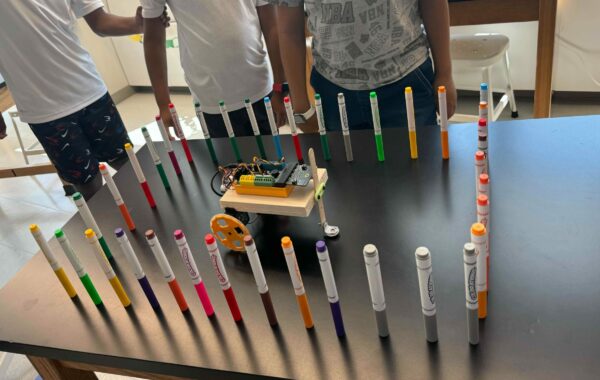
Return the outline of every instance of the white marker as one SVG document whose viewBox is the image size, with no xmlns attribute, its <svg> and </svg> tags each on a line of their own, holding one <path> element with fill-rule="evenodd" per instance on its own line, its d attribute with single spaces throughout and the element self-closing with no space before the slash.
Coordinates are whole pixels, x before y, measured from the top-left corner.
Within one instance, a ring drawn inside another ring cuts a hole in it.
<svg viewBox="0 0 600 380">
<path fill-rule="evenodd" d="M 349 129 L 349 125 L 346 108 L 345 102 L 345 98 L 343 93 L 338 93 L 337 98 L 340 117 L 341 127 L 344 140 L 344 143 L 347 161 L 349 162 L 353 161 L 353 154 L 351 141 Z"/>
<path fill-rule="evenodd" d="M 485 156 L 484 152 L 481 151 L 477 151 L 475 155 L 475 177 L 476 193 L 476 197 L 478 194 L 477 192 L 479 188 L 479 178 L 481 174 L 483 174 L 487 173 L 485 165 Z"/>
<path fill-rule="evenodd" d="M 432 274 L 432 264 L 430 252 L 426 247 L 420 247 L 416 249 L 415 254 L 420 292 L 422 311 L 424 317 L 426 336 L 427 341 L 432 342 L 437 342 L 438 338 L 435 296 L 433 279 Z"/>
<path fill-rule="evenodd" d="M 489 200 L 490 195 L 489 192 L 489 175 L 484 173 L 479 175 L 479 186 L 478 188 L 480 196 L 482 194 L 487 195 Z"/>
<path fill-rule="evenodd" d="M 381 337 L 385 337 L 389 336 L 389 332 L 386 311 L 386 306 L 379 260 L 378 249 L 372 244 L 368 244 L 363 247 L 363 252 L 366 268 L 372 303 L 375 314 L 379 336 Z"/>
</svg>

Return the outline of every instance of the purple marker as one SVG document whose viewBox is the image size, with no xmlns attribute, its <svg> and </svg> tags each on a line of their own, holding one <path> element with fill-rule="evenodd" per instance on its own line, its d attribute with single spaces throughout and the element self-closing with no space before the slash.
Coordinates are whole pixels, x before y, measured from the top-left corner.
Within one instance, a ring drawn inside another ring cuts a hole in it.
<svg viewBox="0 0 600 380">
<path fill-rule="evenodd" d="M 337 335 L 340 337 L 345 336 L 345 331 L 340 307 L 338 294 L 327 247 L 324 241 L 318 241 L 316 244 L 316 251 L 321 269 L 327 294 L 331 309 Z"/>
<path fill-rule="evenodd" d="M 125 233 L 122 228 L 116 228 L 115 233 L 116 237 L 126 258 L 130 265 L 141 287 L 153 309 L 160 309 L 160 304 L 150 284 L 132 247 Z"/>
</svg>

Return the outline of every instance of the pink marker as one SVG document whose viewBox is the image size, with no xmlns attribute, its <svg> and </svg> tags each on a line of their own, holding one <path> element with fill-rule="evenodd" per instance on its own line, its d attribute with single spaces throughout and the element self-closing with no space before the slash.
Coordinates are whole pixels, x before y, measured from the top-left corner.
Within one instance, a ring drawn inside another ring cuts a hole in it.
<svg viewBox="0 0 600 380">
<path fill-rule="evenodd" d="M 177 137 L 180 139 L 183 148 L 187 159 L 189 163 L 193 163 L 193 159 L 186 139 L 179 121 L 178 115 L 174 105 L 170 102 L 169 109 L 174 125 Z"/>
<path fill-rule="evenodd" d="M 125 143 L 124 147 L 128 156 L 136 176 L 141 186 L 149 204 L 151 208 L 156 208 L 156 204 L 150 189 L 138 160 L 136 156 L 130 143 Z"/>
<path fill-rule="evenodd" d="M 163 138 L 164 143 L 169 156 L 175 171 L 179 177 L 182 173 L 172 146 L 168 132 L 165 128 L 160 115 L 155 115 L 155 119 L 157 123 L 161 134 Z"/>
<path fill-rule="evenodd" d="M 191 278 L 199 298 L 207 316 L 211 318 L 214 314 L 214 310 L 199 272 L 191 251 L 182 230 L 179 229 L 174 231 L 174 238 L 177 245 L 184 264 Z"/>
</svg>

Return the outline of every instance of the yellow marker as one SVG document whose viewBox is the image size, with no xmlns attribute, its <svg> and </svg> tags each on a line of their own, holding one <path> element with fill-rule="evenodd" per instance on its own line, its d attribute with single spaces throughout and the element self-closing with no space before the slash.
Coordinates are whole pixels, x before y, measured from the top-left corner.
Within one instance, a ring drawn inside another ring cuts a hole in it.
<svg viewBox="0 0 600 380">
<path fill-rule="evenodd" d="M 31 233 L 45 257 L 55 273 L 55 274 L 69 296 L 71 298 L 77 297 L 77 293 L 62 267 L 51 250 L 39 227 L 35 224 L 31 224 L 29 227 Z"/>
<path fill-rule="evenodd" d="M 449 159 L 449 153 L 448 130 L 448 120 L 447 109 L 446 90 L 445 86 L 438 86 L 438 98 L 440 121 L 440 133 L 441 139 L 442 157 L 444 160 Z"/>
<path fill-rule="evenodd" d="M 85 235 L 88 241 L 93 247 L 95 255 L 97 260 L 104 272 L 108 280 L 124 307 L 130 306 L 131 302 L 121 283 L 115 273 L 104 253 L 93 230 L 88 228 L 85 232 Z"/>
<path fill-rule="evenodd" d="M 308 301 L 303 284 L 297 262 L 293 245 L 290 238 L 286 236 L 281 239 L 281 244 L 284 254 L 298 303 L 304 322 L 306 328 L 309 329 L 313 328 L 314 324 Z"/>
<path fill-rule="evenodd" d="M 412 159 L 417 159 L 418 157 L 417 139 L 416 132 L 414 110 L 412 88 L 410 87 L 405 87 L 405 99 L 407 116 L 409 137 L 410 145 L 410 154 Z"/>
<path fill-rule="evenodd" d="M 479 315 L 479 319 L 485 319 L 487 316 L 487 273 L 486 250 L 487 234 L 486 227 L 481 223 L 474 223 L 471 228 L 471 241 L 475 247 L 475 253 L 477 258 L 476 263 L 476 286 L 478 295 Z"/>
</svg>

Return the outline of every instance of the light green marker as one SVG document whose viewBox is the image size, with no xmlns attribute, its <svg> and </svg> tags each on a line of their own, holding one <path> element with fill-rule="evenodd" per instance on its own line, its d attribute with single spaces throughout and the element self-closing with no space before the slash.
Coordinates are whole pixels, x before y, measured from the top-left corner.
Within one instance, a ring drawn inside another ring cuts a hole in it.
<svg viewBox="0 0 600 380">
<path fill-rule="evenodd" d="M 378 161 L 383 162 L 385 159 L 384 154 L 384 150 L 380 118 L 378 106 L 378 102 L 376 93 L 373 90 L 370 94 L 370 100 L 372 115 L 374 130 L 375 139 L 377 152 Z"/>
</svg>

